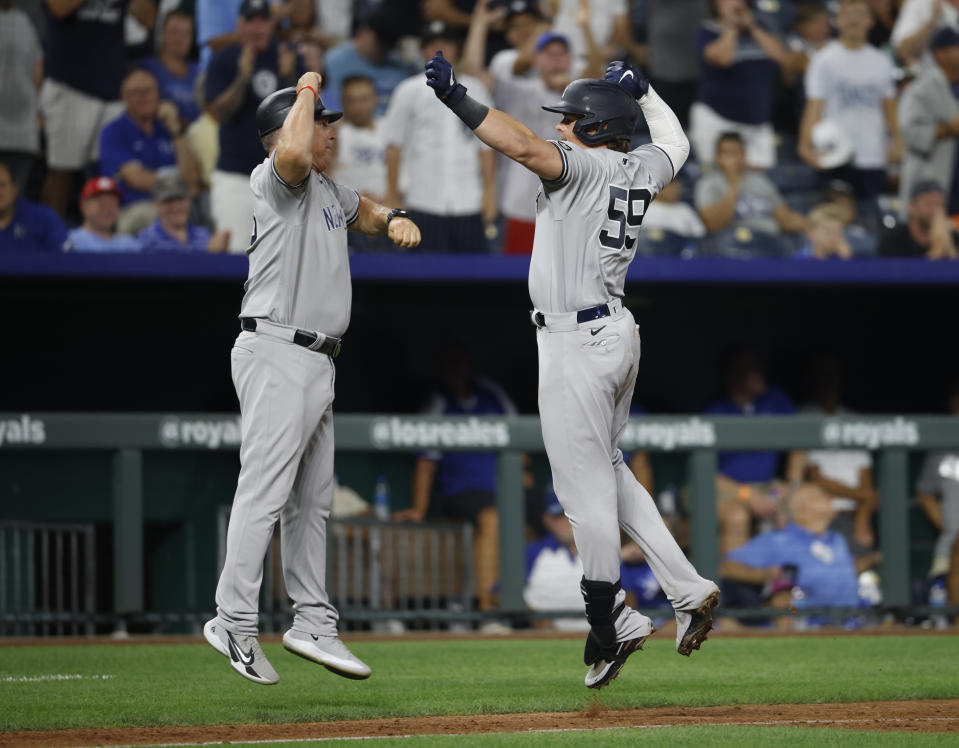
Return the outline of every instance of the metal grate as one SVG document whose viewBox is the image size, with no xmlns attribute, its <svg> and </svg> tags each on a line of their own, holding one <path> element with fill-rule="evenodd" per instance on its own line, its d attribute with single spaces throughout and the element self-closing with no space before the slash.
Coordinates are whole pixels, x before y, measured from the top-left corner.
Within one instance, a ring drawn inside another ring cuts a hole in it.
<svg viewBox="0 0 959 748">
<path fill-rule="evenodd" d="M 93 634 L 96 609 L 96 545 L 93 525 L 14 522 L 0 522 L 0 634 L 38 635 Z"/>
</svg>

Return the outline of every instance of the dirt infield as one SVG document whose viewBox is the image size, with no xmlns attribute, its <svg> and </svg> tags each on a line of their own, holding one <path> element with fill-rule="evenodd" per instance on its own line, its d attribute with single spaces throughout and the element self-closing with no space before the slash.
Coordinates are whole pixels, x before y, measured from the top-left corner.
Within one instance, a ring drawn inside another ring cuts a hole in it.
<svg viewBox="0 0 959 748">
<path fill-rule="evenodd" d="M 0 746 L 92 746 L 184 744 L 262 740 L 295 740 L 343 737 L 352 738 L 443 734 L 512 733 L 565 730 L 585 730 L 621 727 L 647 728 L 690 725 L 738 725 L 824 727 L 891 732 L 959 734 L 959 700 L 940 700 L 814 704 L 753 705 L 689 708 L 671 707 L 629 710 L 608 710 L 598 699 L 584 712 L 456 716 L 419 718 L 399 718 L 315 723 L 235 725 L 30 731 L 0 734 Z"/>
</svg>

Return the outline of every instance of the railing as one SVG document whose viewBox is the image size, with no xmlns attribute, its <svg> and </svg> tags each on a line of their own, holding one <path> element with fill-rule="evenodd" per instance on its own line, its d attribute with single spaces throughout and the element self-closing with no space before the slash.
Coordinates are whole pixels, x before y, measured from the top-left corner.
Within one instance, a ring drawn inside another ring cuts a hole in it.
<svg viewBox="0 0 959 748">
<path fill-rule="evenodd" d="M 32 634 L 36 635 L 94 633 L 91 618 L 96 612 L 96 552 L 94 528 L 89 524 L 68 524 L 13 522 L 0 522 L 0 634 Z"/>
<path fill-rule="evenodd" d="M 715 486 L 718 450 L 866 449 L 876 453 L 879 496 L 879 544 L 883 554 L 880 570 L 885 608 L 906 608 L 910 603 L 908 558 L 909 546 L 907 453 L 911 450 L 959 449 L 959 418 L 891 415 L 831 418 L 805 415 L 776 417 L 646 416 L 631 420 L 620 443 L 623 449 L 687 453 L 692 559 L 702 574 L 715 579 L 719 562 Z M 19 421 L 22 440 L 6 439 L 1 449 L 96 449 L 113 451 L 114 618 L 152 616 L 144 612 L 142 450 L 237 450 L 240 438 L 239 417 L 231 414 L 0 414 L 0 420 Z M 500 616 L 525 616 L 522 594 L 524 560 L 522 470 L 523 453 L 544 451 L 538 418 L 530 416 L 507 418 L 456 418 L 407 416 L 336 415 L 336 449 L 341 452 L 419 452 L 425 449 L 499 451 Z M 153 616 L 157 620 L 184 620 L 182 616 Z"/>
</svg>

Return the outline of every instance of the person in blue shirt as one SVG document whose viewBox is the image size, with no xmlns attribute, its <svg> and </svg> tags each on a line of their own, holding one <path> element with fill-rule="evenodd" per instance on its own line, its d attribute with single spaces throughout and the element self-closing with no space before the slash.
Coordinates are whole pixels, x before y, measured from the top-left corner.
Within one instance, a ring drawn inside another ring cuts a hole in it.
<svg viewBox="0 0 959 748">
<path fill-rule="evenodd" d="M 231 233 L 231 251 L 246 251 L 252 232 L 252 195 L 249 182 L 251 171 L 264 160 L 263 147 L 258 136 L 255 118 L 257 107 L 264 98 L 281 88 L 294 86 L 304 70 L 298 54 L 287 44 L 280 45 L 274 37 L 275 23 L 267 0 L 242 0 L 237 28 L 240 43 L 225 48 L 214 55 L 206 72 L 205 93 L 206 110 L 219 124 L 219 158 L 211 179 L 211 212 L 217 228 Z"/>
<path fill-rule="evenodd" d="M 476 525 L 475 553 L 476 587 L 480 610 L 491 610 L 495 607 L 493 593 L 498 574 L 498 514 L 495 506 L 497 483 L 497 452 L 428 452 L 418 458 L 414 468 L 411 507 L 393 515 L 397 521 L 423 522 L 428 512 L 434 483 L 442 499 L 443 514 L 452 518 L 471 521 Z M 511 416 L 516 414 L 516 407 L 497 384 L 473 374 L 468 351 L 464 344 L 450 341 L 440 353 L 438 369 L 440 386 L 423 412 L 432 415 L 471 416 Z"/>
<path fill-rule="evenodd" d="M 700 163 L 712 163 L 717 138 L 724 132 L 740 132 L 747 147 L 747 160 L 750 167 L 766 169 L 776 164 L 775 143 L 772 121 L 774 91 L 778 74 L 778 65 L 787 62 L 788 52 L 778 38 L 758 24 L 746 0 L 711 0 L 712 18 L 702 23 L 696 37 L 696 48 L 700 61 L 700 77 L 696 100 L 690 110 L 689 138 Z"/>
<path fill-rule="evenodd" d="M 135 237 L 113 232 L 118 217 L 121 193 L 116 181 L 108 177 L 92 177 L 83 187 L 80 197 L 80 210 L 84 220 L 82 226 L 71 231 L 64 245 L 64 251 L 91 252 L 137 252 L 140 248 L 139 243 Z"/>
<path fill-rule="evenodd" d="M 100 174 L 116 179 L 121 191 L 121 209 L 117 224 L 117 232 L 133 234 L 150 224 L 155 216 L 150 192 L 156 179 L 157 170 L 164 167 L 176 166 L 188 184 L 195 185 L 199 182 L 199 164 L 185 136 L 176 107 L 171 101 L 160 101 L 158 84 L 153 75 L 145 70 L 134 70 L 124 80 L 120 93 L 126 107 L 125 113 L 104 128 L 100 136 Z"/>
<path fill-rule="evenodd" d="M 855 561 L 844 537 L 839 533 L 828 529 L 835 515 L 830 499 L 819 486 L 806 484 L 794 492 L 790 499 L 789 522 L 784 528 L 761 533 L 744 545 L 726 554 L 720 568 L 720 574 L 730 594 L 725 598 L 733 604 L 744 599 L 735 586 L 764 590 L 763 595 L 773 607 L 855 607 L 859 606 L 858 573 L 876 562 L 878 554 L 872 553 Z"/>
<path fill-rule="evenodd" d="M 332 101 L 340 101 L 343 81 L 348 77 L 362 76 L 374 80 L 378 99 L 377 116 L 384 116 L 391 95 L 396 86 L 408 77 L 412 71 L 405 68 L 390 52 L 397 39 L 397 21 L 385 7 L 385 2 L 383 7 L 359 23 L 352 39 L 345 41 L 329 50 L 325 57 L 324 89 L 329 92 Z"/>
<path fill-rule="evenodd" d="M 744 544 L 752 534 L 752 520 L 771 520 L 777 513 L 777 499 L 785 493 L 785 484 L 778 480 L 779 453 L 772 451 L 723 451 L 718 454 L 717 494 L 720 531 L 720 550 L 725 553 Z M 740 345 L 733 345 L 724 350 L 720 358 L 720 370 L 726 395 L 706 408 L 707 415 L 728 415 L 749 417 L 756 415 L 795 415 L 796 407 L 781 389 L 767 383 L 765 369 L 758 353 Z M 786 471 L 788 480 L 799 481 L 802 469 L 800 453 L 794 453 L 789 459 Z"/>
<path fill-rule="evenodd" d="M 212 234 L 208 229 L 189 223 L 190 205 L 190 196 L 188 187 L 176 171 L 168 169 L 160 172 L 153 188 L 157 217 L 153 224 L 140 232 L 137 237 L 142 251 L 199 251 L 222 252 L 227 249 L 229 242 L 229 232 L 219 232 Z"/>
<path fill-rule="evenodd" d="M 9 166 L 0 160 L 0 252 L 25 251 L 36 251 L 55 252 L 60 251 L 67 236 L 67 230 L 62 220 L 50 207 L 31 202 L 19 196 L 19 187 Z"/>
<path fill-rule="evenodd" d="M 190 13 L 177 8 L 164 16 L 157 56 L 140 61 L 140 66 L 150 72 L 157 80 L 161 99 L 171 101 L 177 108 L 182 126 L 187 126 L 201 115 L 196 88 L 198 72 L 198 64 L 189 60 L 193 40 L 194 24 L 193 17 Z"/>
</svg>

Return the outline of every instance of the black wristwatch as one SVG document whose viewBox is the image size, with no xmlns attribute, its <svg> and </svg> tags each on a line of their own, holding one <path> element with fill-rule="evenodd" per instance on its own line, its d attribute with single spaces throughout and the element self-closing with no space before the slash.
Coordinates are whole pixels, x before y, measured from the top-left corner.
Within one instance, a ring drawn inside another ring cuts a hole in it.
<svg viewBox="0 0 959 748">
<path fill-rule="evenodd" d="M 404 218 L 409 218 L 409 214 L 405 210 L 399 209 L 394 208 L 389 212 L 387 216 L 386 222 L 387 228 L 392 220 L 397 217 Z"/>
</svg>

